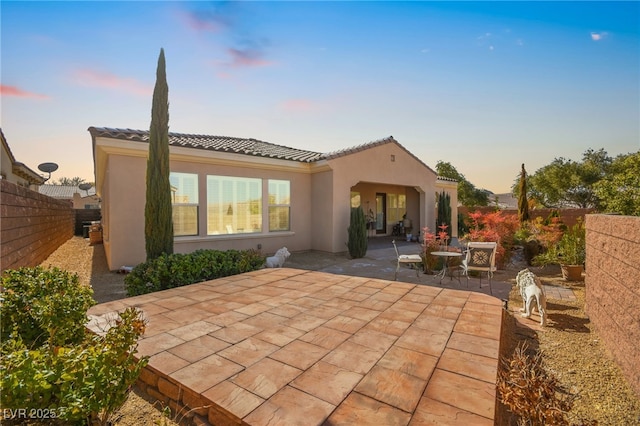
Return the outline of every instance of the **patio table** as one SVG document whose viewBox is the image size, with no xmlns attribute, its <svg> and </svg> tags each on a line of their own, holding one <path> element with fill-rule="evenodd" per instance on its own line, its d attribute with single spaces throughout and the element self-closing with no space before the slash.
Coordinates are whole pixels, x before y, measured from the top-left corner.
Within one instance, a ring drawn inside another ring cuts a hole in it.
<svg viewBox="0 0 640 426">
<path fill-rule="evenodd" d="M 439 273 L 434 276 L 440 278 L 439 284 L 441 284 L 449 268 L 450 259 L 456 257 L 461 257 L 462 253 L 457 252 L 441 251 L 434 251 L 429 254 L 436 256 L 444 258 L 444 264 L 443 268 Z M 452 279 L 454 275 L 450 274 L 450 278 Z M 460 284 L 460 280 L 458 276 L 458 280 Z"/>
</svg>

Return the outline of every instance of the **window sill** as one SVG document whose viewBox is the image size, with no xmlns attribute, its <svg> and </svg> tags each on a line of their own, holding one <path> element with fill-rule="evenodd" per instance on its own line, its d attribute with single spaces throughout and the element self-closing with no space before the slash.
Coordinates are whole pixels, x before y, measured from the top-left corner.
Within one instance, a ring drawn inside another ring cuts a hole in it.
<svg viewBox="0 0 640 426">
<path fill-rule="evenodd" d="M 257 239 L 271 238 L 284 237 L 290 237 L 295 235 L 295 232 L 291 231 L 277 231 L 279 232 L 259 233 L 233 234 L 205 235 L 207 236 L 180 236 L 174 237 L 174 243 L 204 242 L 209 241 L 223 241 L 236 240 Z"/>
</svg>

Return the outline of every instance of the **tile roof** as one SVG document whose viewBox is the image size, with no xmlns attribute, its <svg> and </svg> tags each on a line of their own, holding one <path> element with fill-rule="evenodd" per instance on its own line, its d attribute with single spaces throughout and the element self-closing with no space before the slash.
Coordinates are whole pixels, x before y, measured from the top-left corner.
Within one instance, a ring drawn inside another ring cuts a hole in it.
<svg viewBox="0 0 640 426">
<path fill-rule="evenodd" d="M 79 193 L 82 198 L 90 196 L 96 195 L 95 186 L 85 191 L 81 189 L 77 186 L 69 185 L 41 185 L 37 188 L 39 193 L 53 198 L 60 199 L 73 199 L 74 193 Z"/>
<path fill-rule="evenodd" d="M 27 166 L 23 163 L 16 160 L 14 155 L 11 150 L 4 134 L 1 127 L 0 129 L 0 140 L 5 151 L 8 156 L 12 166 L 12 173 L 18 176 L 27 181 L 31 184 L 41 184 L 47 180 L 42 176 Z"/>
<path fill-rule="evenodd" d="M 393 136 L 340 150 L 324 153 L 288 147 L 258 140 L 251 138 L 247 139 L 234 137 L 175 133 L 169 132 L 169 145 L 178 146 L 222 152 L 228 152 L 309 163 L 321 160 L 337 158 L 352 154 L 389 143 L 394 143 L 427 168 L 433 170 L 393 138 Z M 99 127 L 89 127 L 89 131 L 93 138 L 100 137 L 106 137 L 123 140 L 135 141 L 148 143 L 149 137 L 149 132 L 140 130 Z"/>
<path fill-rule="evenodd" d="M 283 146 L 254 139 L 219 136 L 175 133 L 169 132 L 169 145 L 178 146 L 222 152 L 227 152 L 310 163 L 322 159 L 322 153 Z M 89 131 L 93 137 L 108 137 L 117 139 L 144 142 L 149 142 L 149 131 L 127 129 L 90 127 Z"/>
</svg>

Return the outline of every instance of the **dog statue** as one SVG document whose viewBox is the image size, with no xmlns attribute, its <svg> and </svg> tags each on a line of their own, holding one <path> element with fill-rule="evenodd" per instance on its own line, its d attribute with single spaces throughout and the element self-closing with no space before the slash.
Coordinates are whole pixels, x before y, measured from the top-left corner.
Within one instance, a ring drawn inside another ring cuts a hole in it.
<svg viewBox="0 0 640 426">
<path fill-rule="evenodd" d="M 276 252 L 274 256 L 267 257 L 265 266 L 268 268 L 279 268 L 283 266 L 285 261 L 290 255 L 289 251 L 285 246 Z"/>
<path fill-rule="evenodd" d="M 540 326 L 546 326 L 546 296 L 540 280 L 536 275 L 527 269 L 524 269 L 517 274 L 516 278 L 516 282 L 519 287 L 520 293 L 523 300 L 523 308 L 520 309 L 523 317 L 530 318 L 533 308 L 532 303 L 535 298 L 538 312 L 541 318 Z"/>
</svg>

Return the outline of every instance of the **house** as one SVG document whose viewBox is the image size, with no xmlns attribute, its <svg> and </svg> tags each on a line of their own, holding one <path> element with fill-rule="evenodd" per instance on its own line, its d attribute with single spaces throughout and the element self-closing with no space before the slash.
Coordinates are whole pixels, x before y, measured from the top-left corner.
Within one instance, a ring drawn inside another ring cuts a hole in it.
<svg viewBox="0 0 640 426">
<path fill-rule="evenodd" d="M 260 249 L 265 253 L 272 253 L 285 245 L 291 252 L 313 250 L 336 253 L 345 251 L 351 206 L 361 206 L 372 222 L 371 236 L 392 235 L 394 226 L 406 216 L 410 221 L 415 236 L 425 224 L 435 224 L 435 193 L 444 189 L 452 191 L 452 209 L 457 205 L 456 183 L 438 180 L 435 172 L 392 137 L 331 153 L 323 153 L 287 147 L 253 139 L 174 133 L 169 133 L 174 232 L 174 252 L 185 253 L 204 248 L 217 249 Z M 137 264 L 145 260 L 144 218 L 148 145 L 148 131 L 89 127 L 93 145 L 96 193 L 102 200 L 103 241 L 110 270 Z"/>
<path fill-rule="evenodd" d="M 94 187 L 87 189 L 82 189 L 78 186 L 72 185 L 40 185 L 37 189 L 39 193 L 56 199 L 67 200 L 71 202 L 74 209 L 100 209 L 100 200 L 97 195 Z"/>
<path fill-rule="evenodd" d="M 22 163 L 17 161 L 16 160 L 1 129 L 0 130 L 0 137 L 2 148 L 0 152 L 0 177 L 19 186 L 32 189 L 34 185 L 40 185 L 44 183 L 46 179 Z"/>
</svg>

